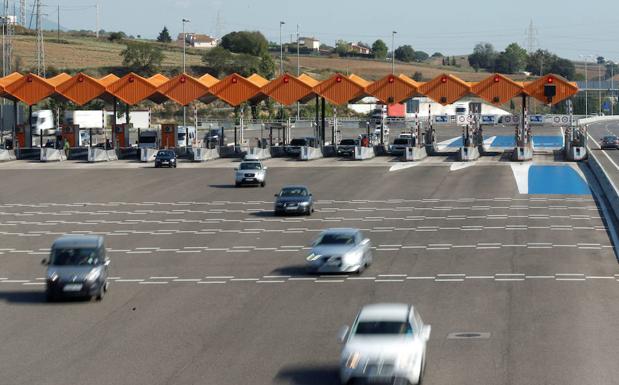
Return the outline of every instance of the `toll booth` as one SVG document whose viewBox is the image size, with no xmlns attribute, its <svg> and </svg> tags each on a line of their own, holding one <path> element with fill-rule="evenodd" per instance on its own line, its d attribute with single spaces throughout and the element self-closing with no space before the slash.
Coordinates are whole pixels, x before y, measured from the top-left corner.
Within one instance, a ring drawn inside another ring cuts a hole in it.
<svg viewBox="0 0 619 385">
<path fill-rule="evenodd" d="M 71 148 L 79 147 L 80 143 L 79 136 L 79 125 L 64 125 L 61 130 L 61 135 L 62 139 L 68 141 Z"/>
<path fill-rule="evenodd" d="M 16 138 L 15 137 L 16 143 L 14 144 L 14 148 L 18 147 L 21 148 L 25 148 L 26 146 L 26 128 L 24 124 L 20 124 L 16 126 L 15 132 Z"/>
<path fill-rule="evenodd" d="M 129 135 L 130 125 L 125 124 L 121 124 L 114 127 L 113 132 L 112 142 L 116 145 L 121 148 L 125 148 L 130 147 L 130 137 Z"/>
<path fill-rule="evenodd" d="M 165 148 L 173 148 L 178 147 L 178 129 L 177 125 L 173 124 L 161 124 L 161 146 Z"/>
</svg>

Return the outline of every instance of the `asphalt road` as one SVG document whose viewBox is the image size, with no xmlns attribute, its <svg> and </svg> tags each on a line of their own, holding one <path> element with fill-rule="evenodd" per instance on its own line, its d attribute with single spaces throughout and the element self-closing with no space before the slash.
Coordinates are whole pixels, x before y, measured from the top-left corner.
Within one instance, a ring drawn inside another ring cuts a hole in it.
<svg viewBox="0 0 619 385">
<path fill-rule="evenodd" d="M 451 171 L 449 167 L 420 166 L 389 172 L 389 163 L 371 167 L 282 167 L 270 160 L 268 187 L 234 189 L 230 167 L 179 170 L 124 169 L 23 170 L 0 168 L 0 384 L 336 384 L 339 346 L 335 338 L 340 325 L 349 324 L 363 304 L 389 301 L 413 303 L 431 326 L 426 384 L 615 384 L 619 349 L 619 287 L 617 262 L 601 211 L 591 196 L 520 196 L 510 167 L 505 162 Z M 44 301 L 41 262 L 54 238 L 66 232 L 105 233 L 111 259 L 111 291 L 101 303 L 73 301 L 48 304 Z M 321 229 L 348 226 L 361 227 L 375 246 L 375 264 L 361 276 L 307 276 L 302 268 L 307 247 Z M 284 184 L 307 183 L 318 200 L 314 217 L 279 218 L 271 215 L 273 194 Z M 487 332 L 488 339 L 453 340 L 446 337 L 452 332 Z"/>
</svg>

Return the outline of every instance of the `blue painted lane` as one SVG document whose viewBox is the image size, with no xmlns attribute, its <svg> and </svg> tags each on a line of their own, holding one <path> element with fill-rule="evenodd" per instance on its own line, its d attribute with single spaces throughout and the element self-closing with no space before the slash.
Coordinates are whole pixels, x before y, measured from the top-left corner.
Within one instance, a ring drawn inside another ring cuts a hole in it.
<svg viewBox="0 0 619 385">
<path fill-rule="evenodd" d="M 529 168 L 528 175 L 528 194 L 558 195 L 589 195 L 591 192 L 587 182 L 571 167 L 566 165 L 556 166 L 548 166 L 534 165 Z"/>
<path fill-rule="evenodd" d="M 463 142 L 462 137 L 459 137 L 458 139 L 448 145 L 447 147 L 452 148 L 459 148 L 463 146 Z"/>
<path fill-rule="evenodd" d="M 563 148 L 563 137 L 559 136 L 537 136 L 533 135 L 533 143 L 534 147 L 541 148 Z M 492 142 L 491 141 L 490 147 L 507 148 L 512 148 L 516 145 L 515 141 L 515 137 L 510 135 L 511 136 L 496 136 Z"/>
</svg>

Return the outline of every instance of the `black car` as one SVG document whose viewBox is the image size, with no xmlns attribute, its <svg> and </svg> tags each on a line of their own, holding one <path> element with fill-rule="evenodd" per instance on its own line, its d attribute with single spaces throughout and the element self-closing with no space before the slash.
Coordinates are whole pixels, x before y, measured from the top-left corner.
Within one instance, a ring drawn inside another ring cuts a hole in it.
<svg viewBox="0 0 619 385">
<path fill-rule="evenodd" d="M 312 194 L 306 186 L 285 186 L 278 194 L 274 194 L 276 198 L 274 211 L 276 215 L 291 214 L 304 214 L 309 216 L 314 211 Z"/>
<path fill-rule="evenodd" d="M 396 138 L 393 143 L 390 147 L 390 152 L 391 154 L 396 156 L 400 156 L 404 155 L 405 152 L 407 147 L 412 147 L 413 145 L 413 140 L 410 138 Z"/>
<path fill-rule="evenodd" d="M 339 144 L 337 148 L 337 152 L 338 156 L 345 156 L 350 157 L 354 155 L 355 147 L 360 145 L 359 140 L 355 139 L 342 139 Z"/>
<path fill-rule="evenodd" d="M 604 136 L 606 137 L 602 138 L 601 145 L 601 149 L 619 149 L 619 138 L 616 136 Z"/>
<path fill-rule="evenodd" d="M 289 144 L 285 148 L 285 153 L 289 155 L 298 156 L 301 154 L 301 147 L 316 147 L 318 142 L 317 142 L 316 138 L 310 137 L 305 137 L 303 138 L 295 138 L 291 140 Z"/>
<path fill-rule="evenodd" d="M 177 158 L 176 153 L 172 150 L 160 150 L 157 154 L 155 160 L 155 168 L 159 168 L 164 166 L 176 168 L 177 166 Z"/>
</svg>

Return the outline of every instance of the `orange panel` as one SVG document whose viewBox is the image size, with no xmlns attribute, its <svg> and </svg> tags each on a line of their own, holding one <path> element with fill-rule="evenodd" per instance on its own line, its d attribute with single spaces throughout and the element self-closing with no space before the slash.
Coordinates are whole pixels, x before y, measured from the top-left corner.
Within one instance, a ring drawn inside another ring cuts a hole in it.
<svg viewBox="0 0 619 385">
<path fill-rule="evenodd" d="M 320 83 L 321 82 L 317 80 L 306 74 L 301 74 L 297 79 L 303 82 L 313 88 L 314 87 Z"/>
<path fill-rule="evenodd" d="M 547 84 L 554 84 L 556 88 L 556 94 L 553 98 L 551 104 L 556 104 L 574 95 L 578 92 L 578 88 L 575 83 L 571 83 L 564 78 L 557 75 L 553 75 L 549 74 L 549 75 L 544 76 L 535 81 L 526 83 L 525 88 L 526 92 L 530 95 L 541 101 L 543 103 L 548 104 L 548 100 L 544 95 L 544 86 Z"/>
<path fill-rule="evenodd" d="M 95 79 L 83 73 L 78 73 L 78 74 L 56 87 L 56 92 L 61 96 L 62 96 L 76 104 L 81 106 L 95 99 L 105 93 L 105 87 Z"/>
<path fill-rule="evenodd" d="M 197 80 L 204 84 L 209 88 L 219 82 L 219 79 L 216 78 L 209 74 L 206 74 L 201 77 Z"/>
<path fill-rule="evenodd" d="M 269 83 L 269 80 L 257 74 L 252 74 L 251 76 L 247 77 L 247 79 L 256 85 L 261 88 L 265 86 Z"/>
<path fill-rule="evenodd" d="M 130 73 L 110 85 L 106 88 L 108 92 L 119 99 L 123 102 L 129 105 L 134 105 L 148 98 L 156 92 L 156 87 L 152 83 L 136 74 Z"/>
<path fill-rule="evenodd" d="M 19 78 L 5 87 L 5 91 L 15 98 L 30 106 L 36 104 L 42 100 L 52 95 L 55 91 L 55 87 L 48 83 L 45 79 L 33 74 L 30 74 Z"/>
<path fill-rule="evenodd" d="M 73 77 L 70 75 L 65 73 L 61 73 L 61 74 L 55 76 L 51 78 L 46 79 L 48 83 L 54 86 L 55 87 L 71 79 Z"/>
<path fill-rule="evenodd" d="M 206 85 L 194 78 L 186 74 L 181 74 L 171 79 L 158 88 L 158 91 L 170 99 L 183 106 L 189 105 L 191 102 L 208 94 L 209 90 Z"/>
<path fill-rule="evenodd" d="M 366 80 L 354 74 L 350 74 L 352 75 L 349 75 L 349 79 L 353 80 L 355 82 L 360 85 L 364 87 L 364 88 L 369 86 L 372 82 Z"/>
<path fill-rule="evenodd" d="M 473 85 L 471 89 L 472 92 L 480 97 L 493 104 L 504 104 L 508 102 L 513 98 L 524 93 L 524 87 L 520 84 L 515 82 L 503 75 L 499 74 L 495 74 Z"/>
<path fill-rule="evenodd" d="M 99 79 L 98 78 L 99 83 L 106 87 L 110 85 L 120 79 L 119 77 L 113 74 L 109 74 L 109 75 L 103 77 Z"/>
<path fill-rule="evenodd" d="M 210 88 L 210 92 L 218 98 L 233 106 L 237 106 L 257 96 L 260 92 L 260 88 L 252 82 L 237 74 L 231 74 Z"/>
<path fill-rule="evenodd" d="M 443 74 L 424 84 L 419 87 L 419 91 L 424 95 L 443 105 L 452 104 L 470 93 L 471 91 L 469 84 L 452 75 Z"/>
<path fill-rule="evenodd" d="M 311 86 L 287 73 L 273 80 L 260 90 L 261 92 L 274 99 L 278 102 L 284 105 L 290 105 L 295 103 L 298 101 L 306 101 L 314 97 L 314 93 Z"/>
<path fill-rule="evenodd" d="M 418 94 L 418 88 L 412 80 L 410 82 L 394 75 L 388 75 L 366 87 L 366 92 L 380 100 L 384 104 L 400 103 Z"/>
<path fill-rule="evenodd" d="M 153 84 L 158 87 L 170 80 L 169 78 L 161 74 L 156 74 L 151 77 L 147 79 L 147 80 Z"/>
<path fill-rule="evenodd" d="M 314 92 L 323 97 L 333 104 L 340 105 L 346 104 L 352 101 L 359 100 L 367 95 L 365 92 L 364 87 L 357 82 L 343 75 L 338 73 L 314 87 Z"/>
</svg>

